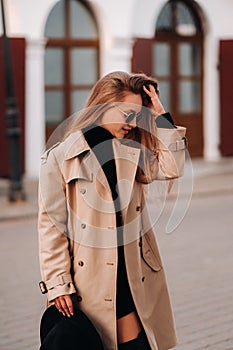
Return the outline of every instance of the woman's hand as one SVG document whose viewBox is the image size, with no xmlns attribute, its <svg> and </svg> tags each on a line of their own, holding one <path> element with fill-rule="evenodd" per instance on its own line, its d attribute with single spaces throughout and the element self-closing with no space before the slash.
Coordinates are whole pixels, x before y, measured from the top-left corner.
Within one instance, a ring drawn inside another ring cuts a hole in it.
<svg viewBox="0 0 233 350">
<path fill-rule="evenodd" d="M 161 102 L 157 93 L 156 92 L 154 87 L 150 83 L 149 88 L 151 90 L 148 90 L 144 85 L 143 88 L 144 90 L 149 97 L 150 97 L 151 101 L 151 105 L 149 105 L 149 107 L 155 114 L 157 116 L 162 114 L 165 113 L 165 110 Z"/>
<path fill-rule="evenodd" d="M 70 317 L 74 315 L 74 312 L 72 300 L 70 295 L 63 295 L 54 299 L 55 305 L 59 312 L 60 312 L 64 315 L 62 316 L 66 316 Z"/>
</svg>

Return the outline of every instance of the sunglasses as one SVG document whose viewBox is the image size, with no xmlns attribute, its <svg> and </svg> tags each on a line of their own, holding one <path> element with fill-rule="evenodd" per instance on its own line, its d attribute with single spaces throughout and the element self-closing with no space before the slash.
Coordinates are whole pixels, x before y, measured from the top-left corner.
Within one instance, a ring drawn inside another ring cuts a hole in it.
<svg viewBox="0 0 233 350">
<path fill-rule="evenodd" d="M 133 111 L 129 113 L 127 113 L 118 107 L 116 108 L 123 114 L 125 118 L 125 122 L 128 123 L 130 123 L 136 116 L 136 125 L 142 118 L 142 113 L 140 112 Z"/>
</svg>

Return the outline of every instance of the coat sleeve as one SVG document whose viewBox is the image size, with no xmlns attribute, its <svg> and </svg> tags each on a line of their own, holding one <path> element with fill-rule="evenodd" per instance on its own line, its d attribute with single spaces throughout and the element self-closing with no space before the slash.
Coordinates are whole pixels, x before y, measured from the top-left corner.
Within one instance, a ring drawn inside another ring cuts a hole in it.
<svg viewBox="0 0 233 350">
<path fill-rule="evenodd" d="M 151 129 L 149 135 L 142 133 L 141 141 L 142 147 L 136 178 L 138 182 L 149 183 L 155 180 L 169 180 L 177 178 L 183 175 L 185 161 L 186 139 L 186 128 L 184 127 L 174 125 L 172 118 L 168 112 L 156 118 L 156 123 L 152 122 Z"/>
<path fill-rule="evenodd" d="M 71 270 L 71 261 L 69 251 L 69 242 L 66 235 L 67 221 L 67 212 L 65 191 L 65 187 L 60 168 L 54 153 L 52 149 L 51 151 L 42 156 L 42 160 L 39 184 L 39 207 L 38 222 L 39 244 L 39 256 L 42 279 L 45 284 L 47 292 L 47 297 L 49 302 L 55 298 L 62 295 L 74 293 L 76 291 L 72 281 Z"/>
</svg>

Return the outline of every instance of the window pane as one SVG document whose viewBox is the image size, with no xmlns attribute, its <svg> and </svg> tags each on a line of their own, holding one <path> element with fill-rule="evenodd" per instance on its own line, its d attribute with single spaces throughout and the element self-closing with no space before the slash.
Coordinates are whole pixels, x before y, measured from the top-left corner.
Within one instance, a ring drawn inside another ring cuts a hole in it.
<svg viewBox="0 0 233 350">
<path fill-rule="evenodd" d="M 79 38 L 84 39 L 96 39 L 98 35 L 97 34 L 97 30 L 95 22 L 91 14 L 85 6 L 78 1 L 70 1 L 70 9 L 71 27 L 70 29 L 71 33 L 71 37 Z"/>
<path fill-rule="evenodd" d="M 46 122 L 49 123 L 59 123 L 63 120 L 64 112 L 63 92 L 61 91 L 47 91 L 45 94 L 45 98 L 46 118 Z"/>
<path fill-rule="evenodd" d="M 183 35 L 195 35 L 196 33 L 196 27 L 194 19 L 192 14 L 190 10 L 184 3 L 180 2 L 178 2 L 177 5 L 177 25 L 176 30 L 178 34 Z"/>
<path fill-rule="evenodd" d="M 188 76 L 198 74 L 200 74 L 201 69 L 200 68 L 200 47 L 196 45 L 186 43 L 184 44 L 179 44 L 179 73 L 184 76 Z"/>
<path fill-rule="evenodd" d="M 84 108 L 85 105 L 90 95 L 91 90 L 90 89 L 86 89 L 86 90 L 73 91 L 72 94 L 72 113 L 74 113 Z"/>
<path fill-rule="evenodd" d="M 46 23 L 45 32 L 45 37 L 60 38 L 65 37 L 65 2 L 66 1 L 62 0 L 55 5 L 50 13 Z"/>
<path fill-rule="evenodd" d="M 170 82 L 160 81 L 158 85 L 160 93 L 160 98 L 165 110 L 167 110 L 167 111 L 171 110 L 170 97 Z"/>
<path fill-rule="evenodd" d="M 172 11 L 171 4 L 169 3 L 167 3 L 162 9 L 158 17 L 157 23 L 156 26 L 156 31 L 163 31 L 168 32 L 172 31 Z"/>
<path fill-rule="evenodd" d="M 164 43 L 155 43 L 153 47 L 153 74 L 157 76 L 166 76 L 170 75 L 170 48 L 168 44 Z"/>
<path fill-rule="evenodd" d="M 59 85 L 63 84 L 64 79 L 63 81 L 64 76 L 63 72 L 64 64 L 63 55 L 63 51 L 62 49 L 54 48 L 47 48 L 45 52 L 45 84 L 48 85 Z"/>
<path fill-rule="evenodd" d="M 189 112 L 196 112 L 200 111 L 200 95 L 201 97 L 200 88 L 200 82 L 192 81 L 182 81 L 179 83 L 179 87 L 180 107 L 180 112 L 186 113 Z"/>
<path fill-rule="evenodd" d="M 71 75 L 72 83 L 75 84 L 93 84 L 96 82 L 97 78 L 97 50 L 94 48 L 76 48 L 71 50 L 71 61 L 72 67 L 71 65 L 72 71 Z"/>
</svg>

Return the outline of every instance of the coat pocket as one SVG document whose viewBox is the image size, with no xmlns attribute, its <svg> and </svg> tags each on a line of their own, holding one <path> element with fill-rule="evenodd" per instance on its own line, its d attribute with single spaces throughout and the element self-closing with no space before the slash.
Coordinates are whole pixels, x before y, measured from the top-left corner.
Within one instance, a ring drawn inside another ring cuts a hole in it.
<svg viewBox="0 0 233 350">
<path fill-rule="evenodd" d="M 156 272 L 161 270 L 162 267 L 158 257 L 157 256 L 153 250 L 149 242 L 149 239 L 146 234 L 141 237 L 140 238 L 140 245 L 141 257 L 146 264 L 147 266 L 151 268 L 151 270 Z"/>
</svg>

